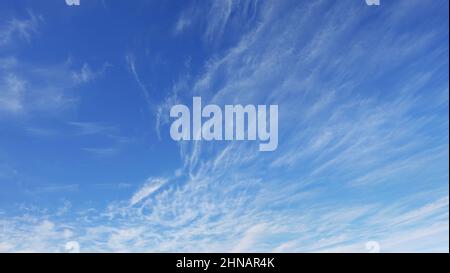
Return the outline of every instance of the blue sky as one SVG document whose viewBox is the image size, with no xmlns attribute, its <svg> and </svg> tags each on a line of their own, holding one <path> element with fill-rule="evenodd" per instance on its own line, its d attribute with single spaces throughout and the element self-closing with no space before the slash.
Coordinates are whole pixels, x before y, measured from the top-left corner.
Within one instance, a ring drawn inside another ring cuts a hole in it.
<svg viewBox="0 0 450 273">
<path fill-rule="evenodd" d="M 449 99 L 448 95 L 449 79 L 449 2 L 444 0 L 427 1 L 411 0 L 381 1 L 381 6 L 367 6 L 363 0 L 323 1 L 123 1 L 81 0 L 81 6 L 67 6 L 64 0 L 34 1 L 1 1 L 0 15 L 0 252 L 34 251 L 55 252 L 66 251 L 66 243 L 76 241 L 81 251 L 134 252 L 206 251 L 235 252 L 257 251 L 272 252 L 367 252 L 366 243 L 375 240 L 383 252 L 449 252 Z M 191 104 L 193 96 L 201 96 L 204 103 L 227 104 L 279 104 L 279 146 L 274 152 L 259 152 L 258 143 L 250 141 L 196 141 L 176 142 L 170 138 L 170 107 L 178 103 Z"/>
</svg>

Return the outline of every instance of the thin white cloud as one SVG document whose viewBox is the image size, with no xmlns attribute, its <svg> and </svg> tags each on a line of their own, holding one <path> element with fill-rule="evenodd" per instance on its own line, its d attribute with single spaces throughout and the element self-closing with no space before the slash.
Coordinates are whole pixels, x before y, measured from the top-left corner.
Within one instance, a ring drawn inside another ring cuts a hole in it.
<svg viewBox="0 0 450 273">
<path fill-rule="evenodd" d="M 10 74 L 0 80 L 0 111 L 7 112 L 18 113 L 23 111 L 24 107 L 24 94 L 26 82 L 20 79 L 16 75 Z"/>
<path fill-rule="evenodd" d="M 266 225 L 264 224 L 258 224 L 251 227 L 245 232 L 243 237 L 236 245 L 231 251 L 232 252 L 240 252 L 251 251 L 256 248 L 254 244 L 258 241 L 259 237 L 263 237 L 266 230 Z"/>
<path fill-rule="evenodd" d="M 93 70 L 89 64 L 85 63 L 84 63 L 79 71 L 72 71 L 72 78 L 75 83 L 80 84 L 91 82 L 93 81 L 103 74 L 110 65 L 106 63 L 99 69 L 97 70 Z"/>
<path fill-rule="evenodd" d="M 0 68 L 0 75 L 4 75 L 0 80 L 0 113 L 6 111 L 10 113 L 22 113 L 55 112 L 72 108 L 77 104 L 79 97 L 74 91 L 77 83 L 72 80 L 70 67 L 66 63 L 43 66 L 21 62 L 17 60 L 15 62 Z"/>
<path fill-rule="evenodd" d="M 79 185 L 77 184 L 47 184 L 49 185 L 44 185 L 37 187 L 33 189 L 27 189 L 26 192 L 33 194 L 45 194 L 63 192 L 69 192 L 78 191 L 79 189 Z"/>
<path fill-rule="evenodd" d="M 125 55 L 125 59 L 127 63 L 128 68 L 132 74 L 142 93 L 146 102 L 148 107 L 152 110 L 154 106 L 152 101 L 150 97 L 150 93 L 146 86 L 142 81 L 138 74 L 136 67 L 135 59 L 134 55 L 130 54 Z"/>
<path fill-rule="evenodd" d="M 87 152 L 93 155 L 104 157 L 106 157 L 115 155 L 120 151 L 116 148 L 112 147 L 85 147 L 87 148 L 82 148 L 82 150 Z"/>
<path fill-rule="evenodd" d="M 163 186 L 168 180 L 164 178 L 151 178 L 146 181 L 146 182 L 144 186 L 134 194 L 130 200 L 130 205 L 132 206 L 138 203 L 143 200 L 143 199 L 148 197 L 153 193 Z"/>
<path fill-rule="evenodd" d="M 0 46 L 6 46 L 10 45 L 17 39 L 25 40 L 29 42 L 33 34 L 37 33 L 39 25 L 43 22 L 43 16 L 34 14 L 31 10 L 28 13 L 28 18 L 23 18 L 19 19 L 17 18 L 13 18 L 5 22 L 0 22 Z"/>
<path fill-rule="evenodd" d="M 178 35 L 185 31 L 192 23 L 191 19 L 188 17 L 184 15 L 182 15 L 178 20 L 174 28 L 174 34 L 177 35 Z"/>
<path fill-rule="evenodd" d="M 116 131 L 116 129 L 114 126 L 110 126 L 102 124 L 95 122 L 81 122 L 77 121 L 79 122 L 70 122 L 68 123 L 76 128 L 76 134 L 81 135 L 103 134 L 108 134 L 112 133 Z"/>
</svg>

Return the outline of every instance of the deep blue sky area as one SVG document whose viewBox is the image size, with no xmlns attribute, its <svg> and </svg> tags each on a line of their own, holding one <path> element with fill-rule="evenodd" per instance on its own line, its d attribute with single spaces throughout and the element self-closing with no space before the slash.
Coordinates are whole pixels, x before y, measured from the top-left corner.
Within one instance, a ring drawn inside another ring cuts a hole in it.
<svg viewBox="0 0 450 273">
<path fill-rule="evenodd" d="M 75 243 L 80 252 L 133 252 L 204 251 L 227 252 L 367 252 L 367 242 L 375 241 L 381 252 L 449 252 L 449 190 L 449 99 L 449 3 L 445 0 L 424 1 L 412 0 L 381 1 L 379 6 L 368 6 L 365 0 L 279 1 L 143 1 L 80 0 L 80 6 L 68 6 L 64 0 L 32 1 L 1 1 L 0 11 L 0 252 L 36 251 L 63 252 Z M 193 96 L 201 97 L 204 104 L 279 105 L 278 147 L 274 152 L 260 152 L 256 141 L 174 141 L 170 135 L 172 105 L 184 104 L 191 108 Z"/>
</svg>

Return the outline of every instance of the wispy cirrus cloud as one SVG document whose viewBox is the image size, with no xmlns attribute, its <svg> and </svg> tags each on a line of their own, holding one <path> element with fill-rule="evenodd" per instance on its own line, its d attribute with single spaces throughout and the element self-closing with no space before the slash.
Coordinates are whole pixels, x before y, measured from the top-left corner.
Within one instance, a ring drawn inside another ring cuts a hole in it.
<svg viewBox="0 0 450 273">
<path fill-rule="evenodd" d="M 98 69 L 92 69 L 88 63 L 84 63 L 79 70 L 73 68 L 72 60 L 49 64 L 47 63 L 43 65 L 38 63 L 24 61 L 17 57 L 17 53 L 19 48 L 18 43 L 24 41 L 31 43 L 34 34 L 38 33 L 44 21 L 43 16 L 34 13 L 30 9 L 27 13 L 28 17 L 20 18 L 13 17 L 0 22 L 0 114 L 21 114 L 33 112 L 42 112 L 57 111 L 70 108 L 75 106 L 79 99 L 77 95 L 72 92 L 78 85 L 90 82 L 102 75 L 110 65 L 105 63 Z"/>
<path fill-rule="evenodd" d="M 446 172 L 445 164 L 434 164 L 448 161 L 448 134 L 424 135 L 424 128 L 432 123 L 441 128 L 441 133 L 447 131 L 448 123 L 439 111 L 447 107 L 446 86 L 440 85 L 425 93 L 419 91 L 433 84 L 433 77 L 440 77 L 440 72 L 434 68 L 417 71 L 415 67 L 408 65 L 417 53 L 433 51 L 426 62 L 433 62 L 436 67 L 444 67 L 446 62 L 439 58 L 448 54 L 448 50 L 442 47 L 434 49 L 431 45 L 443 29 L 428 32 L 423 27 L 400 34 L 393 32 L 397 24 L 402 24 L 406 13 L 413 14 L 420 10 L 420 3 L 401 4 L 402 13 L 384 13 L 375 25 L 368 24 L 361 30 L 357 30 L 363 19 L 356 11 L 359 6 L 334 4 L 325 14 L 326 20 L 320 22 L 320 32 L 311 32 L 313 22 L 298 18 L 311 18 L 321 13 L 326 2 L 319 1 L 294 8 L 281 17 L 276 15 L 284 8 L 266 3 L 258 7 L 266 12 L 259 14 L 260 22 L 256 27 L 242 34 L 241 39 L 221 57 L 216 56 L 206 63 L 203 73 L 192 84 L 192 92 L 185 96 L 201 94 L 203 99 L 216 103 L 276 103 L 281 106 L 280 124 L 292 124 L 280 130 L 285 141 L 278 151 L 268 156 L 254 154 L 247 144 L 183 143 L 180 147 L 185 169 L 189 173 L 188 180 L 176 186 L 194 191 L 183 194 L 184 198 L 198 198 L 209 193 L 199 190 L 202 186 L 223 189 L 222 182 L 228 187 L 241 189 L 233 201 L 227 200 L 227 195 L 214 196 L 215 200 L 243 205 L 239 201 L 252 200 L 262 207 L 255 206 L 252 214 L 263 213 L 266 196 L 257 190 L 260 184 L 284 201 L 276 204 L 295 204 L 304 214 L 313 211 L 316 216 L 321 213 L 309 202 L 321 200 L 315 193 L 326 187 L 328 195 L 364 181 L 366 187 L 393 187 L 397 183 L 408 183 L 400 177 L 421 177 L 419 169 L 433 168 L 439 173 Z M 343 245 L 353 239 L 345 233 L 343 224 L 342 235 L 338 229 L 329 232 L 336 234 L 328 239 L 325 232 L 309 232 L 318 239 L 323 236 L 321 247 L 308 243 L 308 238 L 299 241 L 308 248 L 300 248 L 300 243 L 290 250 L 317 250 L 331 248 L 332 243 Z M 205 31 L 222 37 L 226 33 L 231 6 L 224 6 L 215 17 L 218 21 L 214 24 L 220 31 Z M 388 86 L 379 81 L 402 63 L 407 66 L 399 77 L 407 78 L 410 84 L 404 85 L 405 81 Z M 239 208 L 233 207 L 233 220 L 242 217 L 253 224 L 281 222 L 290 227 L 297 225 L 274 219 L 255 220 Z M 329 223 L 355 221 L 373 213 L 378 204 L 374 207 L 348 209 L 356 213 L 348 219 L 333 219 Z M 438 184 L 445 183 L 448 176 L 433 175 L 426 178 Z M 424 107 L 430 111 L 424 111 L 423 101 L 433 101 L 433 97 L 444 98 L 440 102 Z M 384 40 L 380 43 L 371 43 L 375 33 L 383 33 Z M 351 49 L 344 51 L 338 50 L 346 39 Z M 173 193 L 166 205 L 182 198 Z M 296 245 L 288 240 L 282 249 Z M 192 229 L 204 222 L 193 220 Z M 275 213 L 289 215 L 287 208 Z M 281 170 L 286 167 L 297 175 L 293 175 Z M 300 200 L 305 200 L 307 206 L 301 209 Z M 404 41 L 416 41 L 405 48 Z M 370 53 L 361 49 L 370 44 Z M 305 187 L 317 188 L 309 194 Z M 272 178 L 267 168 L 278 175 Z M 445 209 L 441 209 L 439 214 L 445 218 Z M 368 225 L 357 230 L 371 230 Z M 298 199 L 290 198 L 294 193 L 298 194 Z M 449 229 L 442 221 L 442 230 Z M 378 91 L 372 86 L 379 86 L 383 91 Z M 412 117 L 413 111 L 422 115 Z M 260 249 L 257 243 L 252 249 Z M 298 221 L 300 217 L 290 216 Z M 272 234 L 268 228 L 265 234 Z M 372 236 L 366 234 L 367 241 Z M 283 193 L 285 187 L 290 190 Z M 363 243 L 359 243 L 363 252 Z"/>
<path fill-rule="evenodd" d="M 79 71 L 72 71 L 72 78 L 74 82 L 80 84 L 87 83 L 93 81 L 103 74 L 104 74 L 107 68 L 111 66 L 109 65 L 111 64 L 105 63 L 97 70 L 93 70 L 89 64 L 88 63 L 84 63 Z"/>
<path fill-rule="evenodd" d="M 103 73 L 105 68 L 102 68 L 98 71 L 89 70 L 89 72 L 81 70 L 81 72 L 74 72 L 69 61 L 56 64 L 42 66 L 37 64 L 22 62 L 13 57 L 9 57 L 0 60 L 3 64 L 0 68 L 0 111 L 5 113 L 18 114 L 24 114 L 34 112 L 48 112 L 57 111 L 74 108 L 79 100 L 79 95 L 75 91 L 79 85 L 93 80 Z M 86 64 L 82 67 L 89 67 Z"/>
<path fill-rule="evenodd" d="M 111 202 L 105 209 L 90 208 L 80 211 L 77 218 L 67 221 L 49 212 L 31 220 L 3 216 L 4 224 L 16 227 L 4 233 L 3 248 L 9 251 L 48 247 L 46 251 L 60 251 L 65 239 L 64 230 L 72 227 L 69 239 L 80 243 L 81 251 L 202 251 L 366 252 L 366 242 L 375 240 L 380 243 L 382 252 L 448 251 L 448 70 L 448 45 L 439 42 L 439 37 L 449 33 L 447 28 L 432 24 L 420 23 L 413 28 L 403 27 L 426 18 L 426 13 L 449 3 L 444 1 L 424 4 L 418 1 L 392 2 L 388 10 L 375 13 L 361 1 L 268 2 L 250 1 L 220 1 L 200 8 L 208 25 L 198 19 L 189 23 L 189 27 L 201 27 L 201 41 L 214 49 L 218 41 L 226 40 L 230 46 L 208 56 L 199 74 L 181 78 L 163 100 L 153 101 L 142 75 L 137 73 L 135 59 L 132 55 L 126 58 L 128 67 L 149 105 L 155 105 L 158 131 L 167 129 L 170 120 L 165 115 L 173 104 L 188 101 L 195 95 L 201 95 L 204 103 L 229 104 L 278 104 L 280 111 L 280 146 L 274 153 L 260 154 L 249 142 L 188 142 L 178 143 L 181 164 L 164 178 L 148 178 L 130 197 Z M 42 245 L 24 239 L 23 233 L 33 234 L 35 223 L 43 224 L 49 232 L 42 232 Z"/>
<path fill-rule="evenodd" d="M 33 11 L 28 11 L 28 16 L 23 18 L 18 18 L 14 17 L 10 19 L 0 23 L 0 47 L 3 47 L 11 45 L 14 42 L 18 40 L 24 40 L 28 42 L 31 40 L 31 36 L 37 33 L 39 25 L 43 23 L 44 19 L 42 15 L 38 15 L 32 12 Z"/>
<path fill-rule="evenodd" d="M 19 112 L 23 110 L 23 99 L 25 87 L 25 82 L 17 78 L 15 75 L 10 74 L 3 77 L 3 83 L 0 87 L 3 91 L 0 97 L 0 110 L 6 112 L 10 112 L 15 113 Z"/>
<path fill-rule="evenodd" d="M 135 58 L 133 54 L 127 54 L 125 57 L 127 64 L 128 68 L 132 74 L 141 91 L 144 98 L 150 110 L 152 110 L 154 106 L 154 104 L 150 96 L 150 92 L 148 88 L 143 82 L 138 74 L 138 71 L 137 71 Z"/>
<path fill-rule="evenodd" d="M 134 194 L 130 201 L 130 205 L 132 206 L 137 204 L 138 203 L 142 200 L 149 197 L 149 196 L 160 188 L 165 184 L 167 183 L 167 179 L 156 178 L 154 179 L 148 179 L 145 185 Z"/>
</svg>

